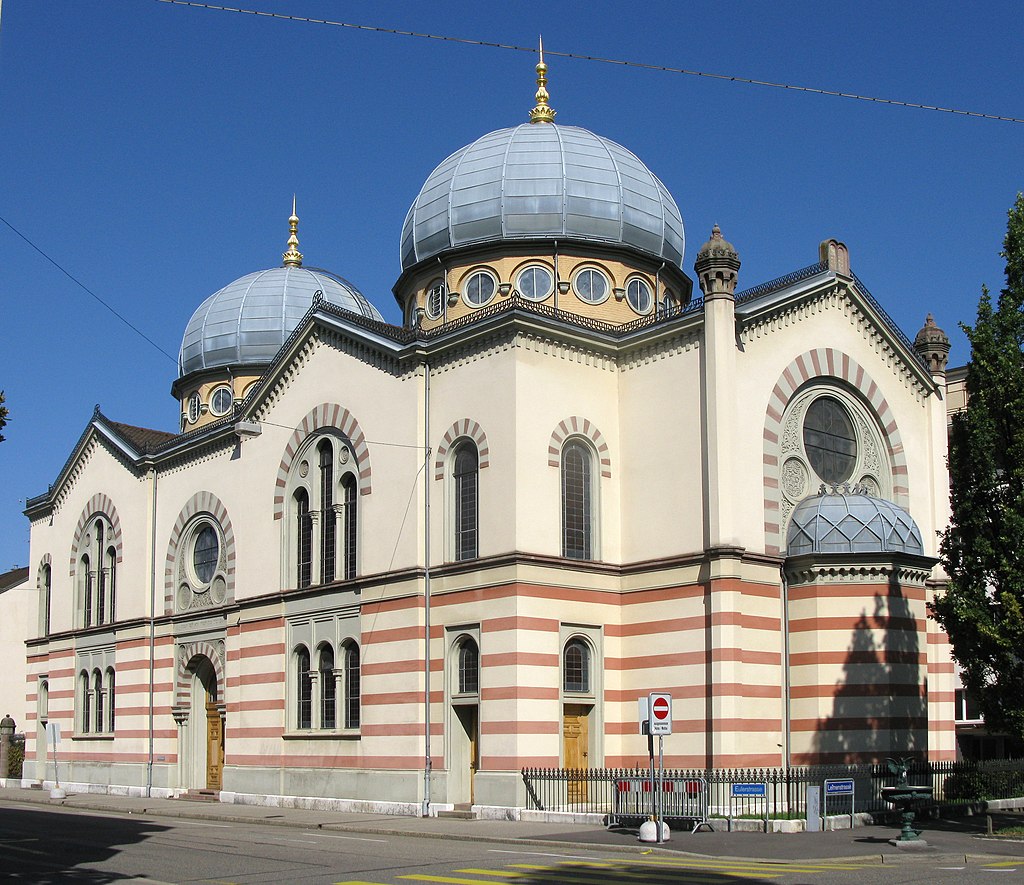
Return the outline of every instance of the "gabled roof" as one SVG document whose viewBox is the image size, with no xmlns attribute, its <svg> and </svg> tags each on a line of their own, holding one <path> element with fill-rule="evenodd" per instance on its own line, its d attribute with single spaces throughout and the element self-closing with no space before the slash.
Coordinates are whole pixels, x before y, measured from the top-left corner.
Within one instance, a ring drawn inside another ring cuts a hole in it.
<svg viewBox="0 0 1024 885">
<path fill-rule="evenodd" d="M 29 578 L 29 567 L 19 567 L 0 575 L 0 594 L 23 583 Z"/>
</svg>

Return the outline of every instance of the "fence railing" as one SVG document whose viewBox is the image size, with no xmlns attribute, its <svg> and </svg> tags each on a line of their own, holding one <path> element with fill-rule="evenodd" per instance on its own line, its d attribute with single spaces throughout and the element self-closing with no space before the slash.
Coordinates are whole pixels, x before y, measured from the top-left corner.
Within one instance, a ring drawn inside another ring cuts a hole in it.
<svg viewBox="0 0 1024 885">
<path fill-rule="evenodd" d="M 807 786 L 823 786 L 826 779 L 853 779 L 856 812 L 880 812 L 890 810 L 881 797 L 881 787 L 896 785 L 897 777 L 884 765 L 869 765 L 831 765 L 767 769 L 666 769 L 660 779 L 657 775 L 652 789 L 650 769 L 522 769 L 528 808 L 537 810 L 602 813 L 614 820 L 647 816 L 653 807 L 652 793 L 660 793 L 664 817 L 697 820 L 706 817 L 803 818 L 806 814 Z M 908 772 L 908 782 L 932 787 L 934 805 L 951 806 L 985 800 L 1024 797 L 1024 760 L 996 760 L 987 762 L 951 761 L 911 763 Z M 763 795 L 733 796 L 732 784 L 765 784 Z M 842 808 L 834 798 L 824 807 L 826 796 L 822 795 L 823 813 L 849 814 L 849 797 L 842 797 Z"/>
</svg>

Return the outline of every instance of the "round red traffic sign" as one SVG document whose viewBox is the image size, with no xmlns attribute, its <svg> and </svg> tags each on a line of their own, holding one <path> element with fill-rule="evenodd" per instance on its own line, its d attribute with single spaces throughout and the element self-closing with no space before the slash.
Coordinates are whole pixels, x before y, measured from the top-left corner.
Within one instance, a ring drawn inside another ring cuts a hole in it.
<svg viewBox="0 0 1024 885">
<path fill-rule="evenodd" d="M 667 698 L 663 697 L 658 697 L 654 699 L 652 707 L 654 718 L 660 721 L 668 719 L 670 712 L 670 704 Z"/>
</svg>

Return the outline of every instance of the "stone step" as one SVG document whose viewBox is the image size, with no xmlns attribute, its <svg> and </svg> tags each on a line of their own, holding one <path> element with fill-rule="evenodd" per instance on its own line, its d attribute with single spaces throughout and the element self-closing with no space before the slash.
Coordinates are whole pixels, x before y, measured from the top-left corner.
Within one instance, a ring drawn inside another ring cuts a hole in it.
<svg viewBox="0 0 1024 885">
<path fill-rule="evenodd" d="M 219 791 L 206 789 L 191 789 L 175 798 L 186 801 L 207 802 L 219 802 Z"/>
</svg>

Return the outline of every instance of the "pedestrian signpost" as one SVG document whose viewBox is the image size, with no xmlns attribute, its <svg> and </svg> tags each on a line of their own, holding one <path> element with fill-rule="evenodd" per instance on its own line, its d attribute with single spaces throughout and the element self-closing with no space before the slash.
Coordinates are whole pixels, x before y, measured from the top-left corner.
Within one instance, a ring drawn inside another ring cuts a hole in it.
<svg viewBox="0 0 1024 885">
<path fill-rule="evenodd" d="M 52 748 L 54 764 L 55 780 L 54 788 L 50 792 L 50 799 L 61 799 L 66 798 L 66 791 L 60 786 L 57 747 L 61 742 L 61 730 L 60 723 L 51 720 L 46 723 L 47 745 Z"/>
<path fill-rule="evenodd" d="M 668 829 L 662 819 L 662 791 L 664 763 L 663 748 L 663 736 L 672 734 L 672 696 L 666 693 L 651 693 L 646 697 L 638 698 L 638 710 L 641 733 L 647 733 L 650 762 L 652 803 L 651 811 L 656 835 L 654 839 L 644 839 L 645 829 L 641 825 L 641 840 L 662 842 L 667 840 L 662 837 Z M 655 777 L 654 735 L 658 735 L 658 777 Z"/>
</svg>

